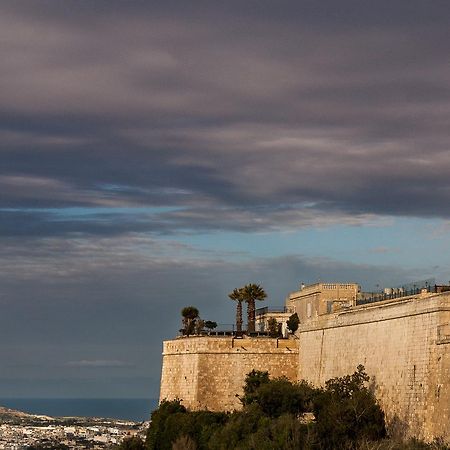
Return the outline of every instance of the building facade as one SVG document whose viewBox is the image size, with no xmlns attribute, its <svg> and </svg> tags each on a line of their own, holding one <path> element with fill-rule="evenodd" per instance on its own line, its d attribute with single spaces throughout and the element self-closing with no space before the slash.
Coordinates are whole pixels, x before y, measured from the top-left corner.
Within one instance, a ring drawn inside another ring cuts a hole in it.
<svg viewBox="0 0 450 450">
<path fill-rule="evenodd" d="M 350 307 L 355 306 L 360 289 L 359 285 L 355 283 L 318 283 L 306 286 L 302 284 L 299 290 L 291 293 L 286 300 L 286 306 L 289 311 L 297 313 L 301 322 L 302 323 L 308 320 L 314 319 L 322 315 L 331 313 L 337 310 Z"/>
</svg>

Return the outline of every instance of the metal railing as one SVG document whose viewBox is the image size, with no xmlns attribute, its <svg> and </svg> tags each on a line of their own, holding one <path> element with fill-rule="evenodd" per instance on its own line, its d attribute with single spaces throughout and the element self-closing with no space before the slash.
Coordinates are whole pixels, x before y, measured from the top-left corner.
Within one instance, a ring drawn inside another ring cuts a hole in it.
<svg viewBox="0 0 450 450">
<path fill-rule="evenodd" d="M 284 313 L 288 312 L 288 310 L 286 306 L 283 307 L 273 308 L 266 307 L 258 308 L 255 310 L 255 316 L 262 315 L 269 313 Z"/>
<path fill-rule="evenodd" d="M 377 293 L 373 293 L 368 297 L 357 300 L 356 305 L 362 305 L 367 304 L 410 296 L 417 295 L 421 293 L 424 290 L 429 293 L 438 293 L 443 292 L 450 291 L 450 286 L 440 285 L 434 285 L 414 286 L 410 289 L 404 288 L 398 288 L 392 289 L 390 293 L 382 292 Z"/>
</svg>

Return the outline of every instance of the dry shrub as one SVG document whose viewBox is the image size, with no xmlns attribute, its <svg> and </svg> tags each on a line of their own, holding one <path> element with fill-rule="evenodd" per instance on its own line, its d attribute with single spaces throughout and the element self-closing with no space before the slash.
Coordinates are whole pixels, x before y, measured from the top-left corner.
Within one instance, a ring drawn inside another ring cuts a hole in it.
<svg viewBox="0 0 450 450">
<path fill-rule="evenodd" d="M 182 435 L 175 440 L 172 445 L 172 450 L 197 450 L 197 446 L 195 442 L 190 436 L 186 435 Z"/>
</svg>

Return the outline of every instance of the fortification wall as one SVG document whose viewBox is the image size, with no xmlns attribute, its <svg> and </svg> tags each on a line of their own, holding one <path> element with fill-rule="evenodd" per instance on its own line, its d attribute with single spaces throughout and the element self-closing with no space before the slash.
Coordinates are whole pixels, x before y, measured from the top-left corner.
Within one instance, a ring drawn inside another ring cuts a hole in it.
<svg viewBox="0 0 450 450">
<path fill-rule="evenodd" d="M 218 411 L 239 409 L 241 405 L 236 395 L 241 395 L 245 377 L 252 369 L 269 371 L 271 377 L 285 376 L 292 380 L 296 380 L 298 372 L 298 340 L 280 340 L 267 338 L 235 339 L 227 337 L 222 337 L 202 336 L 204 337 L 185 337 L 163 342 L 163 358 L 160 400 L 180 398 L 185 406 L 192 410 L 203 409 Z"/>
<path fill-rule="evenodd" d="M 429 440 L 439 436 L 450 442 L 450 294 L 433 295 L 427 294 L 420 298 L 412 298 L 400 301 L 387 301 L 353 308 L 347 311 L 320 317 L 315 322 L 302 325 L 298 332 L 300 344 L 298 377 L 309 381 L 316 385 L 323 385 L 327 379 L 352 373 L 358 364 L 363 364 L 368 374 L 372 377 L 373 387 L 392 429 Z"/>
</svg>

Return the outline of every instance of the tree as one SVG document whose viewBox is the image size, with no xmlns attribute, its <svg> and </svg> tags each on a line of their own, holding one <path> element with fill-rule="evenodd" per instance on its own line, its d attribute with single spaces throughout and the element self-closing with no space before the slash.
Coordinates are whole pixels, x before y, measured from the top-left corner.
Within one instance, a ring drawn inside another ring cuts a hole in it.
<svg viewBox="0 0 450 450">
<path fill-rule="evenodd" d="M 263 383 L 255 392 L 253 402 L 260 406 L 263 413 L 270 417 L 278 417 L 284 414 L 291 414 L 298 416 L 308 411 L 312 411 L 312 401 L 314 389 L 305 382 L 299 383 L 294 383 L 282 377 L 271 380 L 267 383 Z"/>
<path fill-rule="evenodd" d="M 193 306 L 187 306 L 182 309 L 181 314 L 183 318 L 182 320 L 183 326 L 182 330 L 183 334 L 188 336 L 195 331 L 196 321 L 199 317 L 199 312 L 197 308 Z"/>
<path fill-rule="evenodd" d="M 359 441 L 370 441 L 384 438 L 386 434 L 384 416 L 383 412 L 377 403 L 374 395 L 365 385 L 369 378 L 365 371 L 364 366 L 359 365 L 353 374 L 331 379 L 326 382 L 325 388 L 320 390 L 314 401 L 314 412 L 316 420 L 315 426 L 317 435 L 321 442 L 321 448 L 327 449 L 344 448 L 350 448 L 350 443 L 355 444 Z"/>
<path fill-rule="evenodd" d="M 245 383 L 243 387 L 244 395 L 240 399 L 243 405 L 248 405 L 254 402 L 256 392 L 262 384 L 268 383 L 270 379 L 268 371 L 261 371 L 253 369 L 252 371 L 247 374 L 245 379 Z"/>
<path fill-rule="evenodd" d="M 275 338 L 279 337 L 280 333 L 280 332 L 277 320 L 273 317 L 272 317 L 268 319 L 268 333 L 270 337 Z"/>
<path fill-rule="evenodd" d="M 247 331 L 250 333 L 255 331 L 255 300 L 261 301 L 265 299 L 267 295 L 263 288 L 257 284 L 248 284 L 243 288 L 243 294 L 244 300 L 247 304 L 247 312 L 248 322 Z"/>
<path fill-rule="evenodd" d="M 175 440 L 172 445 L 172 450 L 197 450 L 197 445 L 193 439 L 188 435 L 182 435 Z"/>
<path fill-rule="evenodd" d="M 297 313 L 293 313 L 289 318 L 286 323 L 287 325 L 287 327 L 292 334 L 294 334 L 297 330 L 299 326 L 300 321 Z"/>
<path fill-rule="evenodd" d="M 167 400 L 162 400 L 158 408 L 152 412 L 150 426 L 147 432 L 146 441 L 146 447 L 150 450 L 162 449 L 162 444 L 168 441 L 166 449 L 169 449 L 173 439 L 168 439 L 169 431 L 171 430 L 167 430 L 167 420 L 171 417 L 187 414 L 187 410 L 181 403 L 181 399 L 176 399 L 171 401 Z M 176 438 L 177 436 L 172 437 Z"/>
<path fill-rule="evenodd" d="M 204 328 L 205 324 L 204 320 L 198 318 L 198 319 L 195 320 L 195 333 L 198 335 L 200 335 Z"/>
<path fill-rule="evenodd" d="M 235 288 L 228 296 L 231 300 L 236 301 L 237 305 L 236 306 L 236 330 L 237 336 L 241 336 L 242 334 L 242 303 L 244 300 L 244 295 L 243 288 Z"/>
<path fill-rule="evenodd" d="M 286 377 L 270 379 L 267 372 L 253 370 L 246 376 L 244 388 L 244 396 L 240 399 L 245 407 L 255 404 L 259 406 L 263 414 L 272 417 L 278 417 L 284 414 L 292 414 L 296 416 L 312 410 L 312 402 L 315 392 L 314 388 L 304 381 L 297 383 L 289 381 Z"/>
<path fill-rule="evenodd" d="M 207 320 L 204 324 L 205 328 L 206 328 L 210 331 L 216 328 L 217 327 L 217 323 L 214 321 Z"/>
<path fill-rule="evenodd" d="M 145 450 L 145 445 L 143 441 L 137 436 L 132 436 L 134 437 L 129 437 L 125 438 L 119 446 L 113 448 L 116 450 Z"/>
<path fill-rule="evenodd" d="M 195 447 L 199 450 L 209 450 L 208 442 L 211 436 L 216 430 L 224 425 L 228 419 L 228 414 L 222 412 L 200 411 L 189 411 L 182 405 L 180 400 L 162 401 L 158 409 L 152 412 L 150 425 L 147 432 L 146 447 L 149 450 L 169 450 Z"/>
</svg>

